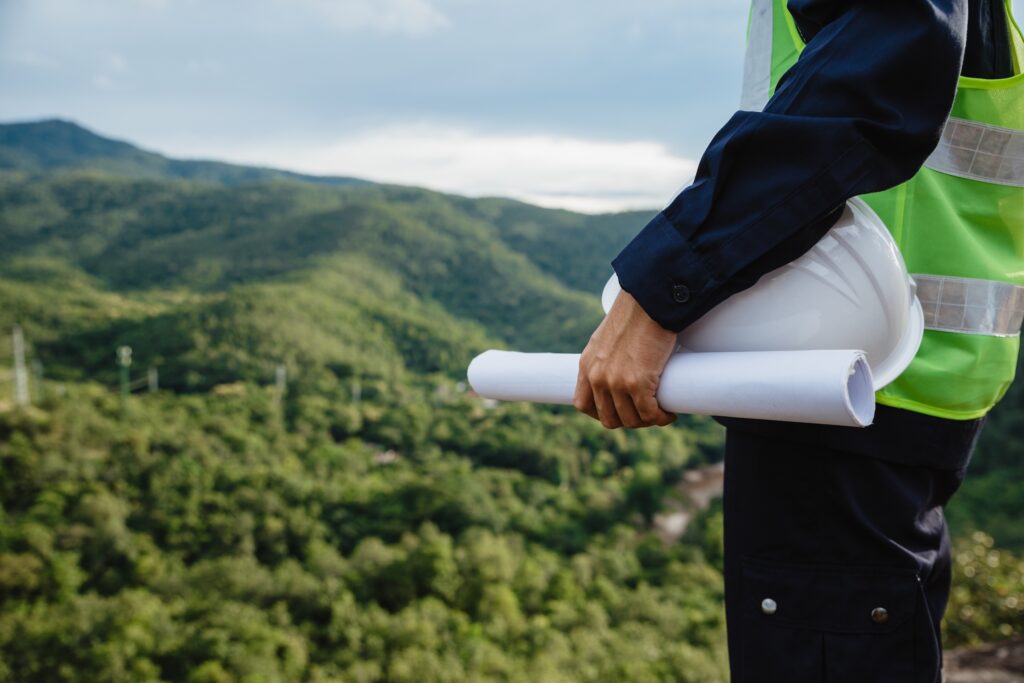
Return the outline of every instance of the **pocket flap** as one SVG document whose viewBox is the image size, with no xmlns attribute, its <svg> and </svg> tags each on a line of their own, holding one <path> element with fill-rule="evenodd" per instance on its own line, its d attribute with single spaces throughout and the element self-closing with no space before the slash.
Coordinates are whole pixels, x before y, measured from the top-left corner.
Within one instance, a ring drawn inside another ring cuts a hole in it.
<svg viewBox="0 0 1024 683">
<path fill-rule="evenodd" d="M 912 569 L 893 567 L 863 566 L 844 566 L 782 563 L 749 559 L 743 561 L 743 580 L 742 597 L 745 613 L 776 621 L 817 630 L 850 633 L 884 633 L 893 630 L 913 616 L 919 592 L 918 574 Z"/>
</svg>

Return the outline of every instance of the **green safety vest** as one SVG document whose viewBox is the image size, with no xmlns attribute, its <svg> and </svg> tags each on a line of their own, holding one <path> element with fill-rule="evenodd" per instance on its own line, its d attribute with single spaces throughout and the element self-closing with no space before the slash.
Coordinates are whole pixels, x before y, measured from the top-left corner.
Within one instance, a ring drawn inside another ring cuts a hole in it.
<svg viewBox="0 0 1024 683">
<path fill-rule="evenodd" d="M 953 108 L 936 149 L 913 179 L 887 191 L 863 196 L 891 232 L 915 281 L 925 317 L 925 332 L 920 349 L 909 366 L 896 380 L 876 393 L 878 403 L 945 418 L 966 420 L 983 416 L 1002 398 L 1014 378 L 1024 309 L 1024 98 L 1024 42 L 1007 0 L 1006 11 L 1010 23 L 1015 76 L 1003 79 L 960 78 Z M 794 64 L 805 46 L 784 0 L 752 0 L 741 110 L 761 111 L 784 73 Z"/>
</svg>

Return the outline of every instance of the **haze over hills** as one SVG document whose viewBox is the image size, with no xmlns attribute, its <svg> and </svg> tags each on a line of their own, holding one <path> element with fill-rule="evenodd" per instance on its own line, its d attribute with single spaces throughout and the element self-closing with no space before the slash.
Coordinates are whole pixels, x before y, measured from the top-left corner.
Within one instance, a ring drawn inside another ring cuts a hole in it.
<svg viewBox="0 0 1024 683">
<path fill-rule="evenodd" d="M 101 170 L 138 179 L 188 179 L 230 185 L 272 180 L 291 180 L 330 185 L 366 185 L 370 182 L 353 178 L 314 176 L 273 169 L 238 165 L 212 161 L 170 159 L 156 153 L 145 151 L 125 142 L 102 137 L 72 122 L 55 119 L 22 123 L 0 124 L 0 170 L 47 171 L 88 168 Z"/>
<path fill-rule="evenodd" d="M 645 223 L 651 212 L 589 216 L 496 198 L 474 199 L 411 188 L 161 157 L 59 121 L 0 126 L 0 332 L 23 326 L 36 376 L 31 409 L 12 409 L 9 345 L 0 348 L 0 680 L 372 681 L 586 681 L 717 683 L 724 680 L 720 510 L 698 514 L 683 542 L 667 547 L 648 530 L 686 469 L 721 457 L 722 431 L 707 418 L 682 417 L 673 429 L 610 432 L 568 409 L 481 402 L 460 387 L 469 358 L 486 347 L 577 352 L 600 319 L 599 295 L 615 254 Z M 948 633 L 953 644 L 993 640 L 1024 626 L 1024 567 L 1002 547 L 1022 549 L 1024 392 L 1018 384 L 993 416 L 960 502 L 949 511 L 958 533 L 957 581 Z M 160 391 L 117 398 L 116 347 L 133 348 L 132 381 L 158 368 Z"/>
<path fill-rule="evenodd" d="M 0 195 L 0 265 L 9 273 L 45 268 L 73 270 L 90 278 L 96 290 L 134 296 L 156 291 L 185 291 L 205 295 L 303 272 L 333 269 L 322 262 L 331 255 L 345 255 L 348 265 L 359 259 L 384 276 L 396 278 L 409 296 L 439 306 L 462 320 L 480 323 L 494 338 L 526 350 L 578 350 L 600 316 L 595 297 L 610 272 L 609 260 L 646 219 L 642 212 L 593 217 L 534 207 L 510 200 L 461 198 L 418 189 L 352 182 L 326 183 L 269 170 L 215 165 L 196 168 L 96 136 L 70 123 L 53 121 L 0 127 L 0 165 L 8 169 Z M 28 302 L 20 315 L 35 320 Z"/>
</svg>

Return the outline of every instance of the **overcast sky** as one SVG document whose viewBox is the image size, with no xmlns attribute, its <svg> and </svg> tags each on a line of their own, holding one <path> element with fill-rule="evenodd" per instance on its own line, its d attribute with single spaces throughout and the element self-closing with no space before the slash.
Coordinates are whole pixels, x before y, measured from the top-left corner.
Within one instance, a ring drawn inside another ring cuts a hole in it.
<svg viewBox="0 0 1024 683">
<path fill-rule="evenodd" d="M 59 117 L 72 119 L 99 132 L 175 156 L 212 158 L 420 185 L 472 195 L 495 194 L 588 210 L 662 206 L 693 173 L 694 160 L 738 101 L 747 0 L 158 0 L 0 0 L 0 121 Z"/>
<path fill-rule="evenodd" d="M 497 194 L 585 210 L 662 206 L 690 176 L 702 149 L 738 103 L 748 0 L 0 0 L 0 121 L 59 117 L 72 119 L 99 132 L 175 156 L 215 158 L 325 174 L 341 174 L 431 187 L 470 195 Z"/>
</svg>

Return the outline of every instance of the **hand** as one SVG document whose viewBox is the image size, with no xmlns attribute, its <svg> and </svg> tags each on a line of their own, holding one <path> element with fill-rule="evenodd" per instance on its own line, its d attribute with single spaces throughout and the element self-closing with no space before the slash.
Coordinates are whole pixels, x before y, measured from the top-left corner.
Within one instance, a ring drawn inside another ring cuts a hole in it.
<svg viewBox="0 0 1024 683">
<path fill-rule="evenodd" d="M 581 356 L 578 379 L 574 397 L 574 406 L 580 411 L 598 420 L 608 429 L 664 426 L 674 422 L 676 415 L 662 410 L 655 399 L 661 374 L 676 345 L 676 333 L 663 328 L 649 316 L 630 294 L 623 289 L 618 296 L 608 314 L 591 337 Z"/>
</svg>

